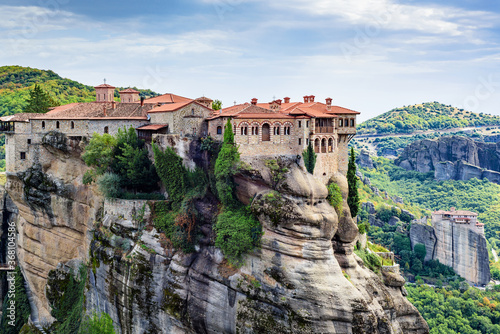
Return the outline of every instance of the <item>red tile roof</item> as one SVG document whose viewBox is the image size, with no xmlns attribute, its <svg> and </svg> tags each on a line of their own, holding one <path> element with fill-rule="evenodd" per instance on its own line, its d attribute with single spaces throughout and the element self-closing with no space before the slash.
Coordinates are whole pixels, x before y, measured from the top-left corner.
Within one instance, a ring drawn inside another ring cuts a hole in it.
<svg viewBox="0 0 500 334">
<path fill-rule="evenodd" d="M 447 211 L 443 210 L 439 210 L 432 213 L 435 214 L 441 214 L 456 215 L 475 216 L 479 215 L 478 214 L 474 212 L 463 210 Z"/>
<path fill-rule="evenodd" d="M 160 104 L 169 103 L 177 103 L 184 102 L 193 101 L 193 99 L 191 99 L 173 94 L 169 93 L 150 98 L 145 100 L 144 103 L 155 103 L 153 104 L 162 103 Z M 140 101 L 139 101 L 135 103 L 140 103 Z"/>
<path fill-rule="evenodd" d="M 139 94 L 140 92 L 136 90 L 131 88 L 128 88 L 119 92 L 121 94 L 126 93 L 130 93 Z"/>
<path fill-rule="evenodd" d="M 112 88 L 114 89 L 115 87 L 108 84 L 102 84 L 94 87 L 95 88 Z"/>
<path fill-rule="evenodd" d="M 151 125 L 146 125 L 136 128 L 138 130 L 147 130 L 152 131 L 159 130 L 163 128 L 168 127 L 168 124 L 149 124 Z"/>
<path fill-rule="evenodd" d="M 310 102 L 306 103 L 300 102 L 292 102 L 288 103 L 281 103 L 279 110 L 270 110 L 270 103 L 258 103 L 254 105 L 248 103 L 237 105 L 222 109 L 221 111 L 212 115 L 211 119 L 222 117 L 251 118 L 249 114 L 253 115 L 257 118 L 265 118 L 261 115 L 268 113 L 267 118 L 287 118 L 296 117 L 307 118 L 312 117 L 331 118 L 335 118 L 339 115 L 343 115 L 352 114 L 357 115 L 359 112 L 349 109 L 337 106 L 331 106 L 329 111 L 326 104 L 318 102 Z M 268 114 L 275 114 L 272 116 Z"/>
</svg>

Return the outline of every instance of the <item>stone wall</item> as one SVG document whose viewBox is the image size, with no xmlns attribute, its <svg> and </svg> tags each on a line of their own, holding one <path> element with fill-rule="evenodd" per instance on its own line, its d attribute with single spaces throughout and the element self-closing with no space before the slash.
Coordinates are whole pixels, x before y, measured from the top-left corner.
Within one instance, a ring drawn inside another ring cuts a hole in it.
<svg viewBox="0 0 500 334">
<path fill-rule="evenodd" d="M 489 260 L 485 236 L 466 224 L 456 224 L 446 220 L 440 221 L 435 221 L 433 226 L 419 224 L 414 222 L 411 227 L 410 232 L 410 236 L 412 248 L 418 243 L 424 244 L 426 248 L 426 254 L 425 261 L 433 259 L 453 268 L 457 274 L 474 284 L 485 285 L 490 281 Z"/>
<path fill-rule="evenodd" d="M 208 132 L 206 120 L 213 111 L 196 103 L 191 103 L 177 110 L 169 112 L 153 112 L 149 114 L 151 118 L 151 123 L 168 124 L 170 133 L 177 134 L 199 136 L 205 136 Z"/>
<path fill-rule="evenodd" d="M 150 216 L 151 212 L 150 208 L 148 204 L 149 200 L 136 200 L 114 199 L 105 199 L 104 206 L 104 215 L 113 215 L 117 217 L 122 217 L 127 220 L 135 220 L 140 211 L 144 209 L 144 214 L 143 218 L 147 220 Z"/>
</svg>

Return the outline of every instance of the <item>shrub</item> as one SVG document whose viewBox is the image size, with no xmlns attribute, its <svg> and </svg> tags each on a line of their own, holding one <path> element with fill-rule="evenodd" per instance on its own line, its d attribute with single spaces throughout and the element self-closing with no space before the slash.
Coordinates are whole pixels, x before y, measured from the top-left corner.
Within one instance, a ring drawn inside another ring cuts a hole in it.
<svg viewBox="0 0 500 334">
<path fill-rule="evenodd" d="M 355 253 L 362 259 L 364 263 L 368 268 L 376 273 L 378 273 L 382 265 L 380 258 L 376 255 L 367 251 L 368 250 L 362 249 L 357 249 L 359 250 L 355 250 Z"/>
<path fill-rule="evenodd" d="M 120 182 L 120 178 L 118 175 L 111 173 L 106 173 L 98 177 L 97 182 L 99 191 L 103 194 L 104 197 L 109 198 L 117 198 L 121 195 Z"/>
<path fill-rule="evenodd" d="M 245 207 L 238 210 L 233 210 L 227 209 L 219 215 L 215 227 L 216 235 L 215 246 L 220 248 L 230 263 L 237 266 L 241 265 L 244 262 L 242 258 L 244 254 L 260 244 L 260 240 L 262 233 L 262 229 L 258 220 L 253 216 L 248 208 Z"/>
<path fill-rule="evenodd" d="M 187 183 L 187 171 L 182 162 L 182 158 L 177 155 L 170 147 L 167 147 L 164 152 L 154 144 L 152 145 L 155 159 L 155 164 L 157 172 L 161 180 L 167 191 L 169 199 L 174 207 L 179 207 L 180 204 L 186 193 Z"/>
<path fill-rule="evenodd" d="M 315 153 L 311 143 L 310 141 L 307 148 L 302 154 L 303 157 L 306 170 L 313 175 L 316 162 L 317 154 Z"/>
<path fill-rule="evenodd" d="M 103 312 L 99 314 L 94 312 L 91 316 L 87 315 L 82 321 L 78 334 L 114 334 L 116 333 L 114 329 L 113 322 L 111 318 L 108 314 Z"/>
<path fill-rule="evenodd" d="M 343 200 L 341 191 L 339 186 L 334 182 L 330 182 L 327 187 L 328 189 L 328 195 L 327 199 L 331 206 L 335 208 L 337 212 L 341 215 L 343 212 Z"/>
</svg>

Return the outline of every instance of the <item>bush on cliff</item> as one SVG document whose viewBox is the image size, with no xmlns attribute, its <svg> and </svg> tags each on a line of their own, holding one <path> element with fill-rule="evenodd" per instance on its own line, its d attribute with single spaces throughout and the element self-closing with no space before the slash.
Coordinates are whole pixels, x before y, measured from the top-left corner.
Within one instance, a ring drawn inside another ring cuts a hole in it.
<svg viewBox="0 0 500 334">
<path fill-rule="evenodd" d="M 102 175 L 106 173 L 112 173 L 118 176 L 118 184 L 122 189 L 143 192 L 157 189 L 157 185 L 159 180 L 154 166 L 148 156 L 148 152 L 143 141 L 138 138 L 134 127 L 127 129 L 119 129 L 116 136 L 106 134 L 100 135 L 95 132 L 89 143 L 85 148 L 82 158 L 87 165 L 94 168 L 84 174 L 83 179 L 84 184 L 89 184 Z"/>
<path fill-rule="evenodd" d="M 311 143 L 310 141 L 307 148 L 302 154 L 303 157 L 306 170 L 313 175 L 316 162 L 317 154 L 315 153 Z"/>
<path fill-rule="evenodd" d="M 82 321 L 78 334 L 115 334 L 116 332 L 114 329 L 113 322 L 111 318 L 108 314 L 103 312 L 99 314 L 94 312 L 92 315 L 87 315 Z"/>
<path fill-rule="evenodd" d="M 240 266 L 243 261 L 243 255 L 251 250 L 260 244 L 260 238 L 262 234 L 262 229 L 259 222 L 250 211 L 249 207 L 242 207 L 236 210 L 228 209 L 219 214 L 215 227 L 216 235 L 215 245 L 222 250 L 225 256 L 232 265 Z"/>
<path fill-rule="evenodd" d="M 342 194 L 340 188 L 335 182 L 331 181 L 330 182 L 327 187 L 328 189 L 328 194 L 327 199 L 331 206 L 335 208 L 338 214 L 341 215 L 343 212 L 343 201 Z"/>
</svg>

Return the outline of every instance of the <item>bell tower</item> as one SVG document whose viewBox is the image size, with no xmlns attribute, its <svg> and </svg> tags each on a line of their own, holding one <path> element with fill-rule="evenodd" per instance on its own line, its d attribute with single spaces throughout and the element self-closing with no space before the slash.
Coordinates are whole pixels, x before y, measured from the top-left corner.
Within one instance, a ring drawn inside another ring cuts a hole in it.
<svg viewBox="0 0 500 334">
<path fill-rule="evenodd" d="M 110 102 L 114 101 L 114 89 L 116 88 L 110 85 L 106 84 L 106 80 L 104 80 L 104 84 L 99 85 L 94 87 L 96 92 L 96 102 Z"/>
</svg>

